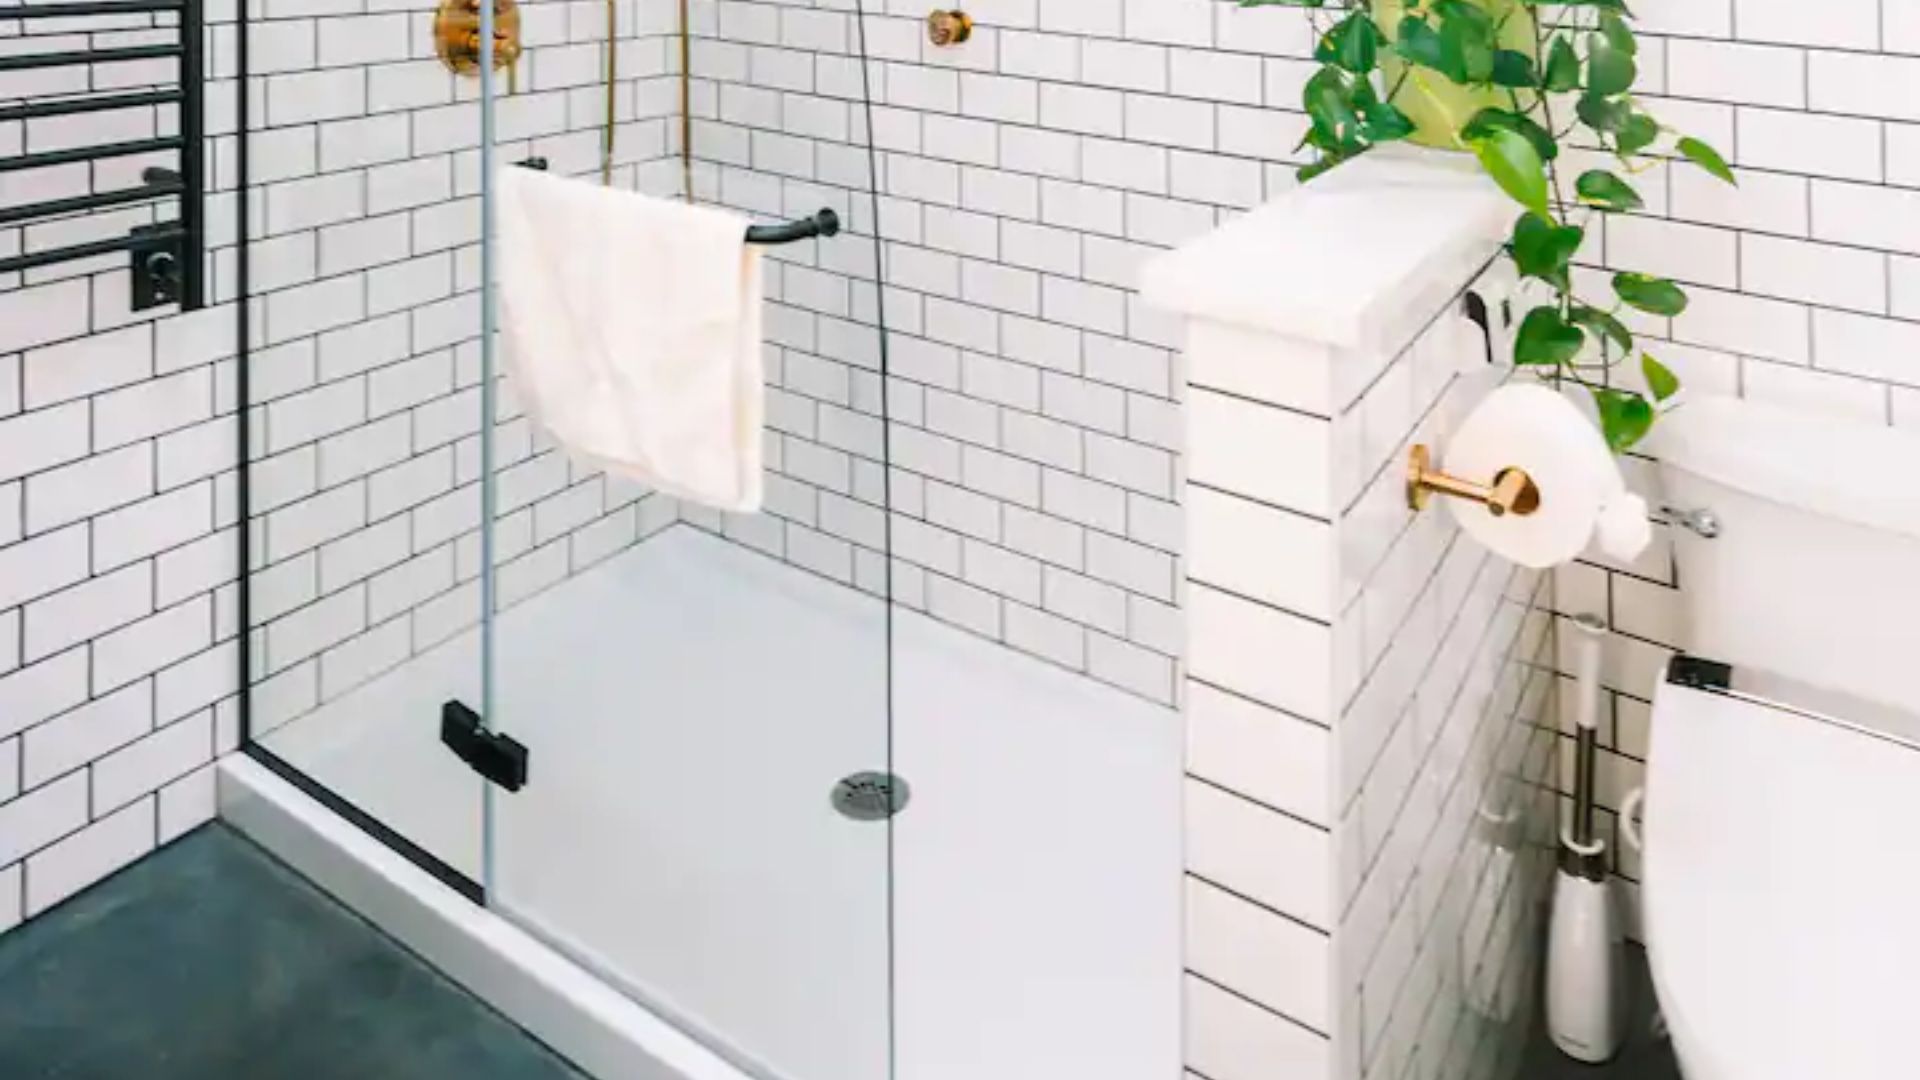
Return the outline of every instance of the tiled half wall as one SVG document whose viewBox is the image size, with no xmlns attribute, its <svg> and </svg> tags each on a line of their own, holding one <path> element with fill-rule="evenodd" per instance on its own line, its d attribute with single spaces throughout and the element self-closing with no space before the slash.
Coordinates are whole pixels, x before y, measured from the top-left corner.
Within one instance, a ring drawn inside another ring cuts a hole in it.
<svg viewBox="0 0 1920 1080">
<path fill-rule="evenodd" d="M 1189 343 L 1187 510 L 1187 1067 L 1205 1079 L 1419 1077 L 1489 1080 L 1513 1074 L 1533 1009 L 1541 891 L 1551 864 L 1554 673 L 1551 576 L 1515 568 L 1463 535 L 1441 505 L 1415 515 L 1405 504 L 1405 456 L 1416 441 L 1441 446 L 1459 418 L 1499 381 L 1480 329 L 1463 315 L 1462 294 L 1471 285 L 1499 309 L 1506 278 L 1486 268 L 1508 210 L 1490 188 L 1474 213 L 1436 204 L 1408 229 L 1437 239 L 1429 248 L 1393 242 L 1356 253 L 1354 266 L 1439 266 L 1431 280 L 1401 282 L 1369 308 L 1385 331 L 1370 344 L 1333 344 L 1281 315 L 1256 328 L 1217 307 L 1205 279 L 1247 273 L 1251 262 L 1209 272 L 1200 248 L 1169 261 L 1201 280 Z M 1291 219 L 1264 211 L 1227 227 L 1242 255 L 1323 245 L 1336 213 L 1319 202 Z M 1398 164 L 1395 181 L 1445 187 L 1447 179 Z M 1383 288 L 1380 276 L 1356 275 L 1355 289 Z M 1240 315 L 1281 305 L 1228 303 Z"/>
</svg>

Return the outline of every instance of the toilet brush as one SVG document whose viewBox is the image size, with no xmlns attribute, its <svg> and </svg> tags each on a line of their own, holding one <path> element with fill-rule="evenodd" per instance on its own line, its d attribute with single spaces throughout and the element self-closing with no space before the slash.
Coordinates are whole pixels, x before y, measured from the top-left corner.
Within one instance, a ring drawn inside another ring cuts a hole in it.
<svg viewBox="0 0 1920 1080">
<path fill-rule="evenodd" d="M 1604 842 L 1595 834 L 1596 772 L 1601 691 L 1599 675 L 1602 649 L 1607 630 L 1603 622 L 1590 614 L 1572 620 L 1575 693 L 1576 750 L 1572 820 L 1562 829 L 1548 944 L 1546 992 L 1547 1027 L 1552 1040 L 1563 1052 L 1580 1061 L 1597 1064 L 1611 1059 L 1620 1049 L 1625 1027 L 1625 1004 L 1622 974 L 1623 928 L 1608 879 Z"/>
</svg>

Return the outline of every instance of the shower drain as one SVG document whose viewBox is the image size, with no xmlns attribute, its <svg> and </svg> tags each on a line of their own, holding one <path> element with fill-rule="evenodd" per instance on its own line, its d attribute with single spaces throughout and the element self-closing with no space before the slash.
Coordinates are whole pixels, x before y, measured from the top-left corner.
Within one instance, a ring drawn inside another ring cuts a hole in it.
<svg viewBox="0 0 1920 1080">
<path fill-rule="evenodd" d="M 910 788 L 905 780 L 891 773 L 868 771 L 853 774 L 839 781 L 833 788 L 831 801 L 835 809 L 845 817 L 858 821 L 880 821 L 890 819 L 904 809 L 910 799 Z"/>
</svg>

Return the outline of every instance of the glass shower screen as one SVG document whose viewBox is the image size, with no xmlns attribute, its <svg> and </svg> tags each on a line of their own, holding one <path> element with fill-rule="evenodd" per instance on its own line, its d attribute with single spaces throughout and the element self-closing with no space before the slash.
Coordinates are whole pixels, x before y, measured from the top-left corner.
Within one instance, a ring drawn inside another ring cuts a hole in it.
<svg viewBox="0 0 1920 1080">
<path fill-rule="evenodd" d="M 886 451 L 873 172 L 857 11 L 788 2 L 692 3 L 685 17 L 677 0 L 523 1 L 511 14 L 524 53 L 485 82 L 482 150 L 490 168 L 542 167 L 555 176 L 728 209 L 761 226 L 834 216 L 838 233 L 756 246 L 764 265 L 765 509 L 749 514 L 720 512 L 571 460 L 519 406 L 497 320 L 563 316 L 488 306 L 482 381 L 494 391 L 485 421 L 486 692 L 482 711 L 492 728 L 527 748 L 530 781 L 518 792 L 488 787 L 487 902 L 752 1072 L 794 1080 L 879 1080 L 889 1075 L 889 645 Z M 490 235 L 485 261 L 496 283 L 504 268 Z"/>
</svg>

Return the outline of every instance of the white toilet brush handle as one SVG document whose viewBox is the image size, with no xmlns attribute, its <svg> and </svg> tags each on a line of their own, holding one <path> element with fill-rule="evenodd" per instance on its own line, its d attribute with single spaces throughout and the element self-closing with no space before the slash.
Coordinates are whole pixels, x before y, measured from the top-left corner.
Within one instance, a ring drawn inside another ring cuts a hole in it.
<svg viewBox="0 0 1920 1080">
<path fill-rule="evenodd" d="M 1609 629 L 1599 616 L 1584 612 L 1570 620 L 1576 634 L 1573 644 L 1576 693 L 1575 724 L 1581 728 L 1597 731 L 1601 702 L 1601 674 L 1604 644 Z"/>
</svg>

